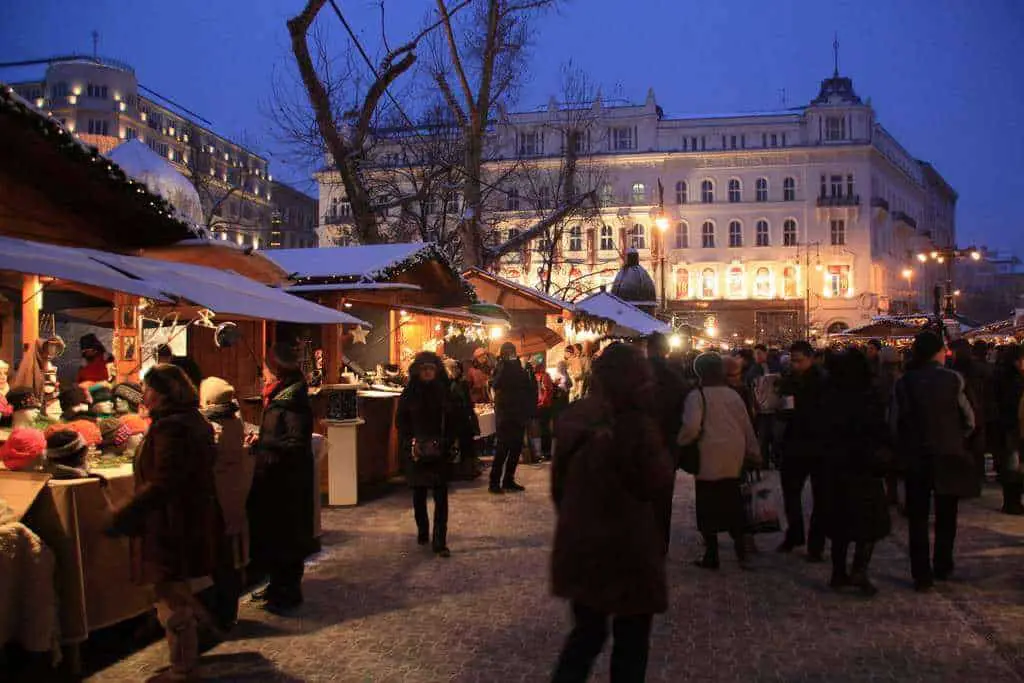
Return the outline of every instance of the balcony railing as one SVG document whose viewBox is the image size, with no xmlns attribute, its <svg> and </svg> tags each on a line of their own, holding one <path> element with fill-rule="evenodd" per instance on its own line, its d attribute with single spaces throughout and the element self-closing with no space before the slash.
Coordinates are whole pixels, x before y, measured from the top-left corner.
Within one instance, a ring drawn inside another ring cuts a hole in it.
<svg viewBox="0 0 1024 683">
<path fill-rule="evenodd" d="M 819 196 L 817 199 L 817 207 L 831 207 L 854 206 L 860 205 L 860 199 L 859 195 L 845 195 L 841 196 Z"/>
<path fill-rule="evenodd" d="M 892 213 L 892 218 L 894 222 L 901 222 L 916 230 L 917 228 L 917 223 L 915 219 L 902 211 L 896 211 Z"/>
<path fill-rule="evenodd" d="M 871 208 L 880 208 L 889 211 L 889 202 L 885 198 L 881 197 L 873 197 L 871 200 Z"/>
</svg>

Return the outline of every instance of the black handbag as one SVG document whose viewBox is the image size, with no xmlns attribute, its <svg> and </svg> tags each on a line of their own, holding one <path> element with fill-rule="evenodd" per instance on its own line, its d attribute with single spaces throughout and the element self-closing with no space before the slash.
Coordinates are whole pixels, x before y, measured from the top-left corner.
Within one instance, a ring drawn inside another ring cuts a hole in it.
<svg viewBox="0 0 1024 683">
<path fill-rule="evenodd" d="M 678 464 L 678 468 L 690 474 L 695 476 L 699 473 L 700 467 L 700 442 L 704 432 L 706 413 L 706 398 L 701 387 L 697 389 L 700 393 L 701 407 L 701 415 L 700 428 L 696 438 L 690 443 L 680 447 Z"/>
<path fill-rule="evenodd" d="M 411 455 L 414 462 L 426 464 L 440 463 L 446 461 L 450 458 L 450 454 L 444 447 L 445 441 L 444 437 L 446 420 L 443 412 L 442 414 L 441 425 L 441 437 L 422 439 L 414 439 L 412 446 L 412 451 Z"/>
</svg>

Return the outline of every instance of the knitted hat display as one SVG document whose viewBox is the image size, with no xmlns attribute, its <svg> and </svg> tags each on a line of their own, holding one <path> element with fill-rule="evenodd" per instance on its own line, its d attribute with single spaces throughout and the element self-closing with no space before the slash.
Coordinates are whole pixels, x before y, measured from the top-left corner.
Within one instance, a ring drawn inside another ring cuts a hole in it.
<svg viewBox="0 0 1024 683">
<path fill-rule="evenodd" d="M 130 382 L 125 382 L 116 385 L 113 390 L 113 397 L 121 399 L 128 403 L 133 410 L 137 410 L 143 401 L 143 388 L 138 384 Z"/>
<path fill-rule="evenodd" d="M 59 403 L 62 411 L 66 413 L 70 411 L 73 407 L 81 405 L 88 405 L 90 402 L 90 396 L 83 388 L 77 385 L 73 385 L 59 393 Z"/>
<path fill-rule="evenodd" d="M 140 435 L 144 434 L 148 431 L 149 423 L 147 419 L 137 415 L 126 415 L 118 418 L 119 422 L 128 430 L 128 436 Z"/>
<path fill-rule="evenodd" d="M 82 435 L 73 430 L 65 428 L 57 431 L 48 436 L 45 441 L 47 458 L 51 461 L 64 464 L 70 461 L 77 463 L 81 462 L 88 445 Z"/>
<path fill-rule="evenodd" d="M 18 386 L 10 389 L 7 395 L 7 400 L 14 411 L 33 409 L 38 409 L 42 407 L 41 401 L 31 387 L 22 386 Z"/>
<path fill-rule="evenodd" d="M 102 442 L 102 434 L 98 425 L 93 422 L 86 420 L 76 420 L 66 424 L 63 428 L 74 431 L 82 436 L 88 446 L 99 446 Z"/>
<path fill-rule="evenodd" d="M 13 430 L 5 443 L 0 448 L 0 458 L 8 470 L 23 470 L 31 467 L 39 457 L 43 455 L 46 449 L 46 440 L 42 432 L 36 429 L 28 428 L 18 428 Z"/>
<path fill-rule="evenodd" d="M 214 377 L 205 378 L 200 387 L 200 404 L 205 407 L 219 405 L 231 405 L 235 400 L 235 391 L 234 387 L 222 378 Z"/>
<path fill-rule="evenodd" d="M 113 450 L 122 449 L 127 441 L 128 437 L 131 436 L 130 430 L 118 418 L 109 418 L 101 421 L 98 425 L 101 433 L 101 448 L 105 450 L 109 449 Z"/>
<path fill-rule="evenodd" d="M 93 404 L 105 402 L 112 402 L 114 395 L 109 387 L 102 384 L 97 384 L 90 387 L 89 392 L 92 398 Z"/>
</svg>

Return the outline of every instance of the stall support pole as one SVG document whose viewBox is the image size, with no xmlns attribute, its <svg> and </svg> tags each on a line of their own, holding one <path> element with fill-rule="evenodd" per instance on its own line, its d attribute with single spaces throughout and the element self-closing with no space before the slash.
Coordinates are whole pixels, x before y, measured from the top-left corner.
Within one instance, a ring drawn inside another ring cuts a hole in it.
<svg viewBox="0 0 1024 683">
<path fill-rule="evenodd" d="M 39 320 L 42 307 L 42 286 L 39 275 L 23 275 L 22 294 L 22 333 L 21 337 L 24 350 L 31 349 L 39 338 Z"/>
</svg>

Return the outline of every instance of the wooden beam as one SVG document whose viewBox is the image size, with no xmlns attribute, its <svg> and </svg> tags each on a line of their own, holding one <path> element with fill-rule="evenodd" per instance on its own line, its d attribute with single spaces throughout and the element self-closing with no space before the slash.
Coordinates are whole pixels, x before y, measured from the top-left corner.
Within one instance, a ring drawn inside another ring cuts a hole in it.
<svg viewBox="0 0 1024 683">
<path fill-rule="evenodd" d="M 22 282 L 22 332 L 21 336 L 23 348 L 26 352 L 34 346 L 39 337 L 39 319 L 43 301 L 43 289 L 38 275 L 24 274 Z"/>
</svg>

